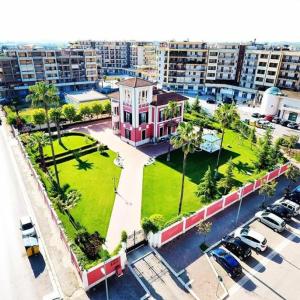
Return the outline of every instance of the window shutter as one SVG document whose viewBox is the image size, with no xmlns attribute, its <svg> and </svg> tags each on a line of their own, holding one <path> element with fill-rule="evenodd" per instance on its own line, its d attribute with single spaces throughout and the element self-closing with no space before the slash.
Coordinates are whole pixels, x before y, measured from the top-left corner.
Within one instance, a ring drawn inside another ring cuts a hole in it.
<svg viewBox="0 0 300 300">
<path fill-rule="evenodd" d="M 142 122 L 141 121 L 141 114 L 139 114 L 139 124 L 138 124 L 139 126 Z"/>
<path fill-rule="evenodd" d="M 132 126 L 132 113 L 130 113 L 130 123 Z"/>
<path fill-rule="evenodd" d="M 148 112 L 146 112 L 146 123 L 148 123 Z"/>
</svg>

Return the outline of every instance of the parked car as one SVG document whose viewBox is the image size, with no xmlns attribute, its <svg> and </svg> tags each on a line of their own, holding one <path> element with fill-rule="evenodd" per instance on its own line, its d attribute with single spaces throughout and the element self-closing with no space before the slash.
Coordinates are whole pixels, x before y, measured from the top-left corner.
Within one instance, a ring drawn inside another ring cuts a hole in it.
<svg viewBox="0 0 300 300">
<path fill-rule="evenodd" d="M 290 200 L 300 205 L 300 185 L 298 186 L 293 190 L 292 191 L 285 194 L 285 198 Z"/>
<path fill-rule="evenodd" d="M 236 238 L 231 235 L 224 236 L 221 242 L 223 246 L 231 252 L 242 260 L 243 260 L 251 256 L 251 249 L 248 245 L 243 242 L 238 238 Z"/>
<path fill-rule="evenodd" d="M 265 211 L 260 211 L 255 214 L 255 215 L 258 219 L 258 220 L 274 230 L 276 232 L 281 232 L 286 228 L 286 224 L 285 221 L 276 215 L 272 213 Z"/>
<path fill-rule="evenodd" d="M 256 112 L 254 113 L 252 113 L 251 117 L 256 118 L 260 118 L 261 116 L 261 114 Z"/>
<path fill-rule="evenodd" d="M 275 201 L 274 204 L 281 205 L 285 207 L 291 211 L 294 217 L 295 216 L 299 214 L 300 206 L 300 205 L 292 201 L 287 199 L 282 198 Z"/>
<path fill-rule="evenodd" d="M 230 277 L 234 278 L 240 276 L 242 273 L 242 268 L 239 262 L 229 253 L 223 249 L 221 248 L 217 248 L 211 251 L 211 253 L 212 257 L 223 267 Z"/>
<path fill-rule="evenodd" d="M 264 120 L 266 120 L 270 122 L 273 120 L 273 115 L 266 115 L 264 118 Z"/>
<path fill-rule="evenodd" d="M 291 211 L 287 208 L 281 205 L 274 204 L 267 207 L 266 206 L 266 211 L 274 214 L 286 221 L 290 220 L 293 215 Z"/>
<path fill-rule="evenodd" d="M 281 125 L 285 127 L 287 127 L 287 125 L 291 122 L 287 120 L 281 120 L 280 122 L 280 126 Z"/>
<path fill-rule="evenodd" d="M 34 225 L 30 216 L 24 216 L 20 218 L 20 229 L 22 233 L 22 237 L 36 237 L 37 235 Z"/>
<path fill-rule="evenodd" d="M 207 99 L 207 101 L 206 102 L 210 104 L 216 104 L 216 100 L 212 99 Z"/>
<path fill-rule="evenodd" d="M 256 126 L 260 128 L 265 129 L 269 128 L 274 129 L 272 125 L 269 121 L 263 119 L 259 119 L 256 123 Z"/>
<path fill-rule="evenodd" d="M 249 125 L 250 121 L 249 119 L 242 119 L 244 120 L 240 120 L 243 122 L 244 122 L 244 123 Z"/>
<path fill-rule="evenodd" d="M 299 127 L 299 125 L 295 122 L 289 122 L 291 123 L 287 124 L 287 127 L 293 129 L 298 129 Z"/>
<path fill-rule="evenodd" d="M 248 226 L 244 227 L 242 227 L 237 229 L 234 233 L 234 237 L 242 239 L 240 240 L 258 251 L 265 251 L 267 248 L 267 241 L 265 237 L 261 234 L 255 231 Z"/>
<path fill-rule="evenodd" d="M 277 117 L 274 117 L 271 122 L 278 124 L 281 122 L 281 118 Z"/>
</svg>

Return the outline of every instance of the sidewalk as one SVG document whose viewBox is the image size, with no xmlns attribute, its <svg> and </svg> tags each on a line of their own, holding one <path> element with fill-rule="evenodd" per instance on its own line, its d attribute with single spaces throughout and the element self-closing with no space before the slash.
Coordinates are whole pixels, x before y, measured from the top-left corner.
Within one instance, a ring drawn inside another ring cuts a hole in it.
<svg viewBox="0 0 300 300">
<path fill-rule="evenodd" d="M 88 299 L 84 290 L 80 279 L 76 271 L 71 262 L 69 254 L 60 238 L 59 232 L 56 226 L 52 220 L 48 209 L 45 204 L 37 187 L 37 185 L 20 150 L 16 140 L 13 138 L 9 127 L 4 125 L 5 127 L 9 142 L 11 148 L 18 167 L 19 174 L 20 174 L 25 186 L 41 232 L 51 263 L 52 269 L 62 291 L 64 299 L 70 299 L 75 300 Z"/>
</svg>

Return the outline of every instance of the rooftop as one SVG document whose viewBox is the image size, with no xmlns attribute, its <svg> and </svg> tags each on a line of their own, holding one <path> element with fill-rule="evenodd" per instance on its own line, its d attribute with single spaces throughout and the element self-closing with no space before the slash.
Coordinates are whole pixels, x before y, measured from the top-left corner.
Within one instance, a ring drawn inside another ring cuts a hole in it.
<svg viewBox="0 0 300 300">
<path fill-rule="evenodd" d="M 98 100 L 104 100 L 109 98 L 105 95 L 94 90 L 89 90 L 87 91 L 80 91 L 76 92 L 68 93 L 65 94 L 65 98 L 71 102 L 79 104 L 80 103 L 81 103 Z"/>
<path fill-rule="evenodd" d="M 118 85 L 121 85 L 134 88 L 150 86 L 154 85 L 155 83 L 142 79 L 138 78 L 130 78 L 119 82 Z"/>
</svg>

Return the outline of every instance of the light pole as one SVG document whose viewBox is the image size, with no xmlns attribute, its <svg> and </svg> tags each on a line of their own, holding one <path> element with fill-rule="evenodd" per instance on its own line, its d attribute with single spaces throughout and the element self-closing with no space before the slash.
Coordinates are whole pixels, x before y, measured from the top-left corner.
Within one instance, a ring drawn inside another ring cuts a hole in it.
<svg viewBox="0 0 300 300">
<path fill-rule="evenodd" d="M 106 269 L 105 271 L 105 266 L 100 269 L 102 273 L 102 275 L 103 273 L 105 277 L 105 281 L 106 295 L 106 299 L 109 300 L 108 289 L 107 278 Z"/>
<path fill-rule="evenodd" d="M 240 199 L 238 210 L 236 218 L 235 225 L 237 225 L 238 220 L 239 216 L 242 203 L 243 197 L 243 193 L 242 195 L 243 189 L 243 187 L 239 189 L 239 193 Z"/>
<path fill-rule="evenodd" d="M 113 179 L 114 193 L 117 193 L 116 184 L 116 179 L 114 175 Z"/>
<path fill-rule="evenodd" d="M 216 297 L 218 293 L 219 285 L 223 282 L 223 278 L 219 275 L 218 276 L 218 283 L 216 291 Z"/>
</svg>

